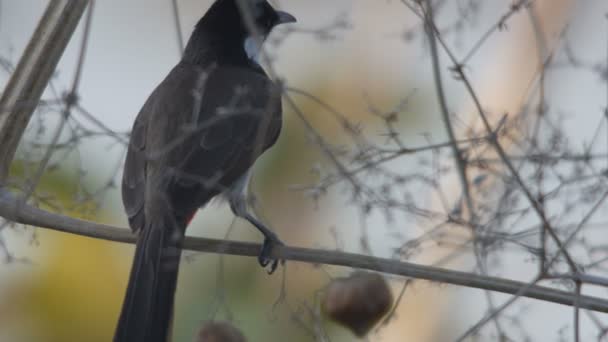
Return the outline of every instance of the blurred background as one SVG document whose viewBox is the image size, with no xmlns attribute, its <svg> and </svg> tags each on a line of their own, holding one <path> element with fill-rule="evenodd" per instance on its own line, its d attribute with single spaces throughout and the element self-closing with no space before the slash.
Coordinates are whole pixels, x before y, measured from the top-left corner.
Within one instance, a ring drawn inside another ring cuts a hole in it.
<svg viewBox="0 0 608 342">
<path fill-rule="evenodd" d="M 299 92 L 289 93 L 308 122 L 331 146 L 349 151 L 356 140 L 340 118 L 350 120 L 376 145 L 392 144 L 386 122 L 379 113 L 393 113 L 396 120 L 390 127 L 408 148 L 447 141 L 439 109 L 428 46 L 421 20 L 402 1 L 310 0 L 305 1 L 274 1 L 273 5 L 298 17 L 297 24 L 277 29 L 266 44 L 274 73 Z M 79 88 L 80 102 L 61 136 L 61 143 L 36 190 L 35 203 L 52 211 L 127 228 L 119 188 L 125 145 L 134 118 L 152 90 L 180 58 L 179 26 L 185 41 L 211 0 L 178 0 L 178 23 L 171 0 L 94 1 L 91 29 Z M 510 1 L 440 0 L 436 19 L 438 28 L 459 59 L 466 59 L 466 71 L 495 123 L 507 114 L 515 117 L 539 103 L 539 67 L 551 57 L 555 67 L 543 77 L 543 101 L 556 122 L 568 129 L 559 137 L 575 147 L 584 147 L 606 137 L 605 128 L 596 134 L 607 104 L 608 4 L 602 0 L 549 0 L 533 2 L 534 20 L 526 9 L 511 13 Z M 254 186 L 262 216 L 288 245 L 341 250 L 476 271 L 470 245 L 456 242 L 467 238 L 466 230 L 457 231 L 451 243 L 426 243 L 401 254 L 404 244 L 432 231 L 431 213 L 449 214 L 461 197 L 457 175 L 434 164 L 452 164 L 448 150 L 422 156 L 405 154 L 391 160 L 382 170 L 414 177 L 422 172 L 435 179 L 407 190 L 417 205 L 429 212 L 418 216 L 389 209 L 366 212 L 342 177 L 330 186 L 312 186 L 332 175 L 335 167 L 321 150 L 293 108 L 284 103 L 286 119 L 280 141 L 256 164 Z M 0 231 L 0 341 L 111 341 L 127 281 L 134 246 L 81 237 L 43 229 L 4 224 Z M 318 316 L 319 293 L 332 279 L 350 274 L 350 269 L 292 262 L 269 277 L 254 259 L 186 252 L 183 258 L 177 289 L 174 341 L 193 341 L 202 322 L 209 320 L 227 320 L 238 326 L 251 341 L 314 341 L 319 321 L 333 342 L 358 340 L 351 332 Z M 375 329 L 366 337 L 370 341 L 451 341 L 509 296 L 495 295 L 491 302 L 483 291 L 417 281 L 408 285 L 391 320 Z M 79 60 L 85 16 L 66 50 L 21 145 L 10 175 L 16 183 L 28 181 L 60 120 L 61 98 L 69 89 Z M 505 311 L 503 325 L 512 340 L 556 341 L 572 339 L 572 308 L 520 298 L 517 305 Z M 0 85 L 5 85 L 47 4 L 44 0 L 10 1 L 0 1 Z M 227 206 L 211 205 L 199 212 L 187 234 L 194 236 L 260 241 L 260 235 L 244 222 L 234 219 Z M 461 83 L 449 72 L 449 58 L 442 52 L 444 84 L 456 131 L 462 137 L 476 126 L 473 104 Z M 537 267 L 533 255 L 506 249 L 488 260 L 488 274 L 529 281 Z M 600 340 L 597 327 L 608 323 L 605 314 L 581 319 L 582 340 Z M 469 340 L 500 340 L 500 328 L 489 323 L 489 328 Z M 364 182 L 386 192 L 397 191 L 385 178 L 370 176 Z M 608 244 L 605 229 L 588 233 L 604 250 Z M 404 285 L 404 278 L 387 277 L 397 298 Z M 606 297 L 606 289 L 592 289 L 590 294 Z M 602 151 L 588 150 L 606 155 L 606 143 L 598 144 Z M 534 220 L 527 218 L 517 223 L 524 226 Z M 340 113 L 337 117 L 323 102 Z"/>
</svg>

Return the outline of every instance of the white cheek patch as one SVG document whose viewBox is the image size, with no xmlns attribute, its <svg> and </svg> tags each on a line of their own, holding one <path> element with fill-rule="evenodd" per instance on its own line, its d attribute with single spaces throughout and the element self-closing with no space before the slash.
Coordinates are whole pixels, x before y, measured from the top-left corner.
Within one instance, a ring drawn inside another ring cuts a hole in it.
<svg viewBox="0 0 608 342">
<path fill-rule="evenodd" d="M 249 59 L 257 63 L 259 62 L 259 55 L 261 46 L 260 45 L 257 40 L 252 37 L 247 37 L 244 41 L 244 50 L 247 55 Z"/>
</svg>

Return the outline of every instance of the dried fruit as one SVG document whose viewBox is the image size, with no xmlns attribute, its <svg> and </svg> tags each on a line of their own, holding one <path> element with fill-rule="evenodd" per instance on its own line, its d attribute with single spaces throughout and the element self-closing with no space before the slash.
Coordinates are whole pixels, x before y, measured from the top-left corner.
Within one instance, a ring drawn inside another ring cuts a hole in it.
<svg viewBox="0 0 608 342">
<path fill-rule="evenodd" d="M 238 329 L 231 324 L 227 322 L 220 322 L 208 321 L 203 323 L 197 338 L 196 342 L 246 342 L 246 339 L 239 329 Z"/>
<path fill-rule="evenodd" d="M 335 279 L 330 283 L 325 292 L 322 301 L 322 307 L 325 313 L 334 321 L 347 327 L 356 335 L 360 337 L 368 333 L 370 329 L 386 315 L 390 309 L 393 301 L 392 293 L 385 279 L 380 275 L 376 273 L 362 272 L 355 272 L 348 277 Z"/>
</svg>

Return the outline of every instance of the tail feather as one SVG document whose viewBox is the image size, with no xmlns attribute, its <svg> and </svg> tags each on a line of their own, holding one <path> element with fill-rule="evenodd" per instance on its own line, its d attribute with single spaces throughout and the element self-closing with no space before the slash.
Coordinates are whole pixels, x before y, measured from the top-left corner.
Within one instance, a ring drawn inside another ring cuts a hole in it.
<svg viewBox="0 0 608 342">
<path fill-rule="evenodd" d="M 169 340 L 171 323 L 173 315 L 174 296 L 178 274 L 183 234 L 178 230 L 170 229 L 174 222 L 150 222 L 142 231 L 137 244 L 128 286 L 114 339 L 115 342 L 164 342 Z"/>
</svg>

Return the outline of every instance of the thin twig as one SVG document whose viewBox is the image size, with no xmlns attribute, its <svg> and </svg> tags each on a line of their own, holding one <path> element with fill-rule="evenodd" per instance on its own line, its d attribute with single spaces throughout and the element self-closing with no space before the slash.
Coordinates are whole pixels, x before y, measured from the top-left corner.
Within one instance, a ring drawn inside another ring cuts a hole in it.
<svg viewBox="0 0 608 342">
<path fill-rule="evenodd" d="M 579 300 L 581 293 L 581 288 L 582 286 L 580 282 L 576 282 L 576 299 L 574 307 L 574 341 L 576 342 L 580 342 L 580 309 Z"/>
<path fill-rule="evenodd" d="M 498 138 L 497 133 L 492 128 L 472 84 L 465 72 L 462 64 L 455 57 L 442 39 L 433 22 L 433 27 L 435 31 L 435 35 L 444 50 L 449 57 L 453 64 L 452 68 L 464 85 L 475 106 L 477 112 L 489 137 L 488 140 L 495 150 L 515 181 L 515 182 L 523 193 L 530 204 L 541 220 L 550 236 L 561 251 L 570 267 L 574 271 L 578 270 L 578 266 L 567 250 L 547 218 L 545 213 L 540 205 L 528 188 L 507 154 Z"/>
<path fill-rule="evenodd" d="M 471 222 L 475 223 L 475 215 L 474 208 L 470 192 L 469 182 L 467 176 L 467 164 L 458 146 L 456 137 L 451 122 L 449 110 L 444 91 L 438 52 L 437 47 L 433 16 L 433 8 L 430 0 L 425 1 L 426 8 L 423 7 L 425 28 L 429 42 L 433 73 L 434 77 L 434 82 L 441 111 L 442 118 L 450 141 L 453 155 L 460 180 L 465 201 L 469 216 Z"/>
<path fill-rule="evenodd" d="M 174 20 L 176 35 L 176 39 L 177 39 L 180 56 L 183 54 L 184 48 L 184 42 L 182 29 L 179 11 L 179 6 L 177 2 L 177 0 L 172 0 L 172 9 Z"/>
</svg>

